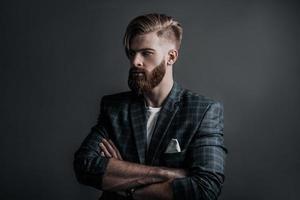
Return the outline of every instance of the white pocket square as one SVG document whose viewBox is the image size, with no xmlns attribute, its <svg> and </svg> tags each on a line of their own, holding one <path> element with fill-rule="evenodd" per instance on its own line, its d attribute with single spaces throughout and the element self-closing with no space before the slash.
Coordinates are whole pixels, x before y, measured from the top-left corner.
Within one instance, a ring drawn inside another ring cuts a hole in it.
<svg viewBox="0 0 300 200">
<path fill-rule="evenodd" d="M 172 139 L 168 145 L 167 149 L 166 149 L 165 153 L 174 153 L 181 152 L 181 149 L 179 143 L 177 139 Z"/>
</svg>

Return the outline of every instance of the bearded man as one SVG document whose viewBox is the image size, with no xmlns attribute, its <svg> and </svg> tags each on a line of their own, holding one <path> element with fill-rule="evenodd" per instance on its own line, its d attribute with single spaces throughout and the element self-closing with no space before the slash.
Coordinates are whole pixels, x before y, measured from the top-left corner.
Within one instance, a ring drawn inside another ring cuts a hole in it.
<svg viewBox="0 0 300 200">
<path fill-rule="evenodd" d="M 124 45 L 126 54 L 130 62 L 130 67 L 128 79 L 128 84 L 131 91 L 105 96 L 101 99 L 100 112 L 98 121 L 75 154 L 74 163 L 74 168 L 78 181 L 83 184 L 91 186 L 103 191 L 101 199 L 179 199 L 217 199 L 220 194 L 224 179 L 224 169 L 226 153 L 223 138 L 223 107 L 221 103 L 183 88 L 173 80 L 173 66 L 177 59 L 182 37 L 182 26 L 173 18 L 167 15 L 154 13 L 136 17 L 129 23 L 124 38 Z"/>
</svg>

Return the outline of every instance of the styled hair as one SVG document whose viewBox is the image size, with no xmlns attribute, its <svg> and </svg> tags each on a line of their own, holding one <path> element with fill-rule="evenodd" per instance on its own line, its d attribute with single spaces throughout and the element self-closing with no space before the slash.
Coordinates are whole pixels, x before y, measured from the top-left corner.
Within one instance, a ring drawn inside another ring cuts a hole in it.
<svg viewBox="0 0 300 200">
<path fill-rule="evenodd" d="M 127 56 L 130 48 L 130 45 L 131 41 L 135 36 L 144 34 L 152 32 L 156 32 L 156 33 L 158 37 L 162 37 L 175 43 L 177 50 L 180 48 L 182 37 L 183 30 L 179 22 L 175 20 L 174 19 L 173 17 L 163 14 L 153 13 L 149 13 L 151 14 L 142 15 L 135 18 L 128 24 L 124 37 L 123 42 Z"/>
</svg>

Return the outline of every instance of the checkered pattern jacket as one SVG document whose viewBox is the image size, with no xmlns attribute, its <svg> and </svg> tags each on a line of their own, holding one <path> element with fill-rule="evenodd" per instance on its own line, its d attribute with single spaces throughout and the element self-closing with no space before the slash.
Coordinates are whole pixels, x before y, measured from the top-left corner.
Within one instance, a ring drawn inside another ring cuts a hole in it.
<svg viewBox="0 0 300 200">
<path fill-rule="evenodd" d="M 124 160 L 136 163 L 153 166 L 162 166 L 174 168 L 183 168 L 189 170 L 189 177 L 174 179 L 172 183 L 173 195 L 174 199 L 182 200 L 185 199 L 217 199 L 220 193 L 224 180 L 224 169 L 226 153 L 227 151 L 223 142 L 223 107 L 220 103 L 182 88 L 179 84 L 175 82 L 170 93 L 164 102 L 157 121 L 148 150 L 146 146 L 146 110 L 143 97 L 134 95 L 132 92 L 128 92 L 105 96 L 101 99 L 100 113 L 97 124 L 91 130 L 75 154 L 74 165 L 75 174 L 80 183 L 97 188 L 101 190 L 101 181 L 107 166 L 108 158 L 100 156 L 99 144 L 102 138 L 108 138 L 112 140 L 120 152 Z M 165 153 L 166 149 L 169 143 L 172 139 L 177 139 L 181 148 L 181 152 L 173 153 Z M 101 199 L 126 199 L 116 194 L 104 191 Z"/>
</svg>

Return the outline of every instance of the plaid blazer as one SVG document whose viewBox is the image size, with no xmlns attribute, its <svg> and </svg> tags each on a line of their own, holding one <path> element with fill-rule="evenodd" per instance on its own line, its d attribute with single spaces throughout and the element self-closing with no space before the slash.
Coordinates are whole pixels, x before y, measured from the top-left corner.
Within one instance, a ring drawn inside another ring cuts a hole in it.
<svg viewBox="0 0 300 200">
<path fill-rule="evenodd" d="M 90 133 L 85 139 L 78 150 L 75 154 L 74 163 L 74 168 L 76 176 L 79 182 L 99 189 L 101 190 L 101 181 L 108 162 L 108 158 L 100 156 L 99 142 L 104 138 L 108 138 L 112 140 L 120 152 L 124 160 L 137 163 L 154 166 L 161 166 L 187 169 L 190 172 L 188 177 L 175 179 L 172 183 L 174 198 L 179 200 L 186 199 L 217 199 L 220 193 L 224 180 L 224 170 L 226 151 L 223 141 L 223 107 L 220 103 L 182 88 L 180 85 L 175 82 L 168 96 L 164 102 L 157 121 L 148 150 L 146 146 L 146 110 L 143 97 L 137 96 L 131 92 L 126 92 L 113 95 L 105 96 L 101 100 L 100 112 L 97 124 L 92 128 Z M 173 153 L 165 153 L 167 147 L 169 143 L 173 138 L 178 140 L 181 148 L 181 152 Z M 115 193 L 103 192 L 101 199 L 125 199 Z"/>
</svg>

